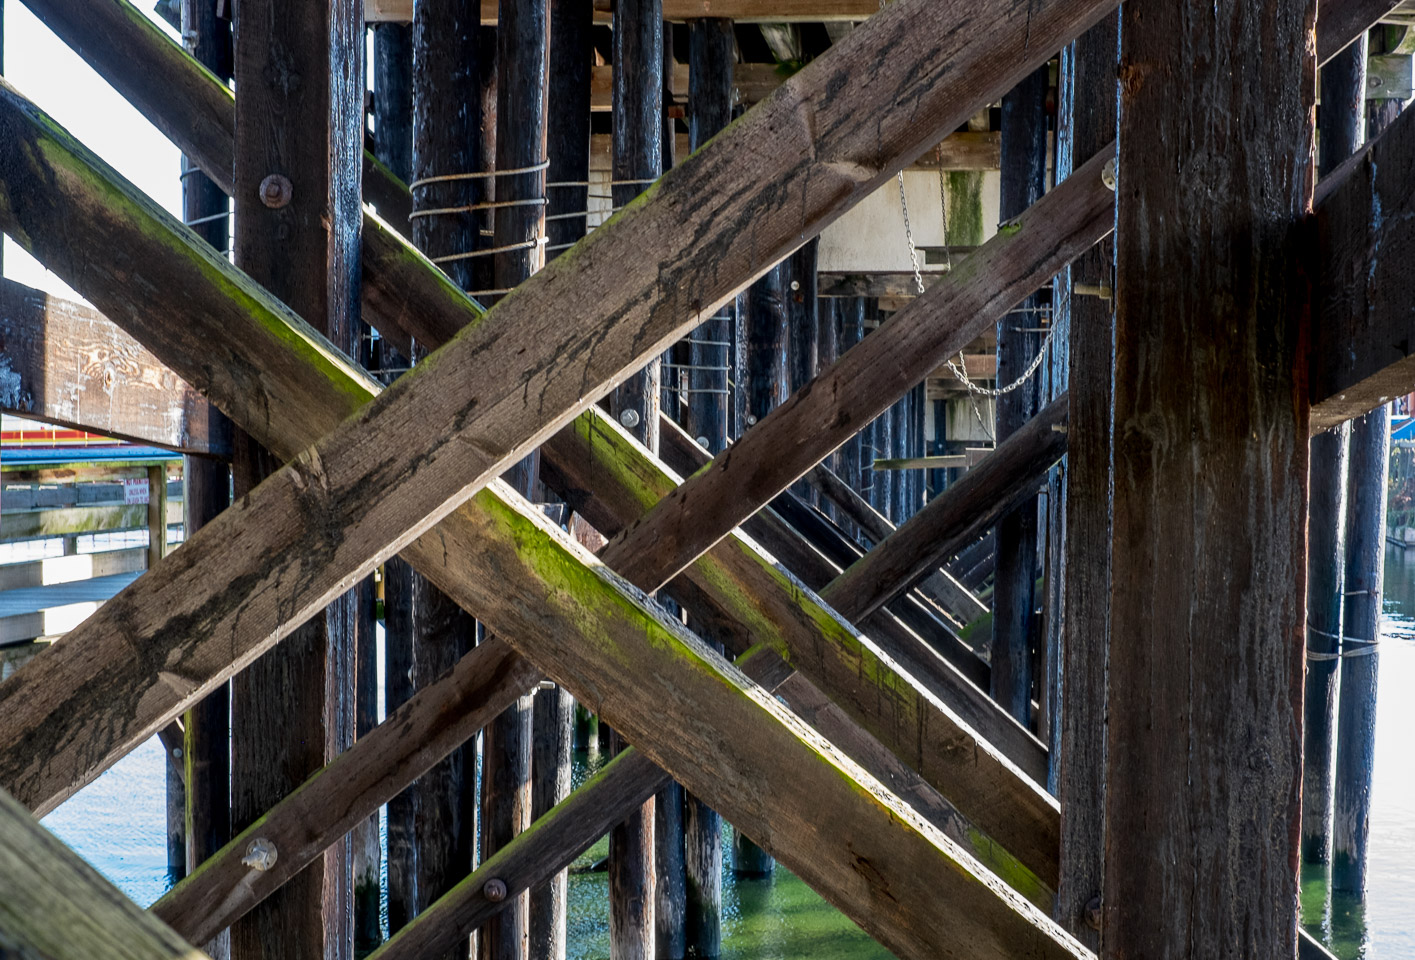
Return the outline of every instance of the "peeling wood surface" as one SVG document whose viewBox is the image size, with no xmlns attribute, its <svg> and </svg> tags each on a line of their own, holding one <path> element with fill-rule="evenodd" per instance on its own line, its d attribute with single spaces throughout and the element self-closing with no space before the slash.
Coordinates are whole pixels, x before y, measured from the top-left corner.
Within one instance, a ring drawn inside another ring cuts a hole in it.
<svg viewBox="0 0 1415 960">
<path fill-rule="evenodd" d="M 229 427 L 219 415 L 214 416 L 204 398 L 127 334 L 91 308 L 54 297 L 10 280 L 0 280 L 0 408 L 12 413 L 133 442 L 156 445 L 191 454 L 229 458 L 231 447 Z"/>
<path fill-rule="evenodd" d="M 1318 274 L 1311 359 L 1312 431 L 1319 431 L 1360 415 L 1415 388 L 1415 272 L 1409 268 L 1415 256 L 1415 200 L 1408 185 L 1415 181 L 1415 111 L 1405 110 L 1388 130 L 1321 182 L 1317 204 Z"/>
<path fill-rule="evenodd" d="M 1108 660 L 1103 950 L 1105 958 L 1290 957 L 1296 953 L 1304 651 L 1308 417 L 1302 389 L 1309 283 L 1301 268 L 1314 173 L 1314 1 L 1284 0 L 1259 6 L 1242 0 L 1187 0 L 1168 4 L 1125 4 L 1121 22 L 1120 181 L 1118 197 L 1111 636 Z"/>
</svg>

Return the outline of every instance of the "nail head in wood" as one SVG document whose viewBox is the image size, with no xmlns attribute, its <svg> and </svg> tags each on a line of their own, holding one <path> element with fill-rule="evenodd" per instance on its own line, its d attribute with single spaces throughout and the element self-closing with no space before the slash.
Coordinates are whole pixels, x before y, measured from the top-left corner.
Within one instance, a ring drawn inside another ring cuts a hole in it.
<svg viewBox="0 0 1415 960">
<path fill-rule="evenodd" d="M 293 187 L 291 181 L 282 175 L 272 174 L 263 179 L 260 186 L 260 197 L 263 204 L 272 209 L 279 209 L 288 205 L 292 199 Z"/>
<path fill-rule="evenodd" d="M 493 902 L 501 902 L 507 897 L 507 888 L 505 882 L 498 878 L 494 878 L 487 881 L 483 888 L 484 895 L 487 900 Z"/>
</svg>

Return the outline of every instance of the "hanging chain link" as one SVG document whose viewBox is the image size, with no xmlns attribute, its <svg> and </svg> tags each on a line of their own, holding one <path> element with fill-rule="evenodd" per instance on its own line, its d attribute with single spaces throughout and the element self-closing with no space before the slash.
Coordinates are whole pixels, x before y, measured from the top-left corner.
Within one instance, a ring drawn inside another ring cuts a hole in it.
<svg viewBox="0 0 1415 960">
<path fill-rule="evenodd" d="M 1036 373 L 1047 355 L 1055 329 L 1055 319 L 1053 315 L 1045 336 L 1036 355 L 1023 373 L 1011 383 L 1003 387 L 995 389 L 984 388 L 971 380 L 966 373 L 966 361 L 962 370 L 950 359 L 945 361 L 951 373 L 971 393 L 981 396 L 993 398 L 1003 396 L 1020 388 Z M 926 293 L 917 248 L 914 240 L 905 187 L 904 173 L 901 169 L 897 176 L 903 221 L 917 291 L 920 296 Z M 941 149 L 938 156 L 940 164 L 940 196 L 944 228 L 944 247 L 949 260 L 948 265 L 951 270 L 951 255 L 947 254 L 948 248 L 947 198 L 942 167 Z M 961 351 L 958 356 L 962 360 Z"/>
</svg>

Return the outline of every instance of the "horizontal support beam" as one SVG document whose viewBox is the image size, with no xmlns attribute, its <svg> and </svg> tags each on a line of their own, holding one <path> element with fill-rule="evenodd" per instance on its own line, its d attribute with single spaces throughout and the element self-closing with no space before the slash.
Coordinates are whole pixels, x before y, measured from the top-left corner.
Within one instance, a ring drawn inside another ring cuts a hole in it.
<svg viewBox="0 0 1415 960">
<path fill-rule="evenodd" d="M 474 735 L 540 680 L 541 674 L 494 636 L 470 652 L 447 674 L 424 687 L 384 721 L 229 842 L 153 904 L 150 911 L 189 941 L 203 943 L 236 921 L 435 764 Z M 258 868 L 244 862 L 257 840 L 276 854 Z"/>
<path fill-rule="evenodd" d="M 0 953 L 7 957 L 55 960 L 92 960 L 101 957 L 153 960 L 204 960 L 205 956 L 156 919 L 148 915 L 31 816 L 22 805 L 0 789 Z"/>
<path fill-rule="evenodd" d="M 864 21 L 880 9 L 876 0 L 664 0 L 663 19 L 678 21 L 707 18 L 723 18 L 743 22 L 773 22 Z M 365 16 L 368 21 L 410 22 L 412 18 L 413 0 L 365 0 Z M 612 24 L 612 0 L 594 0 L 596 21 Z M 482 0 L 482 23 L 495 24 L 497 16 L 497 0 Z"/>
<path fill-rule="evenodd" d="M 12 542 L 65 535 L 147 529 L 148 506 L 144 504 L 98 503 L 72 507 L 15 511 L 5 511 L 3 515 L 3 533 L 0 537 L 0 542 Z M 182 502 L 169 500 L 166 520 L 169 525 L 183 523 Z"/>
<path fill-rule="evenodd" d="M 133 339 L 91 308 L 63 300 L 4 278 L 0 283 L 0 410 L 128 441 L 169 448 L 184 453 L 230 459 L 231 434 L 223 418 L 213 418 L 205 398 L 161 363 Z"/>
<path fill-rule="evenodd" d="M 1312 430 L 1317 433 L 1415 390 L 1415 248 L 1415 198 L 1409 186 L 1415 182 L 1415 111 L 1406 110 L 1386 131 L 1319 184 L 1316 205 L 1318 264 L 1310 369 Z"/>
</svg>

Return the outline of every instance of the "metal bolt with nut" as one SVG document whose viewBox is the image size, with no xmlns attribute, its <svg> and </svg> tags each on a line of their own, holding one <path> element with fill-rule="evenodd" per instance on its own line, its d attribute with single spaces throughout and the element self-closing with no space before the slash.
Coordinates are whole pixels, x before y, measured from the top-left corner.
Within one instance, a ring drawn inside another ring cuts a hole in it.
<svg viewBox="0 0 1415 960">
<path fill-rule="evenodd" d="M 259 190 L 262 203 L 270 209 L 279 209 L 285 207 L 291 202 L 293 191 L 293 186 L 290 180 L 282 175 L 272 173 L 261 181 Z"/>
<path fill-rule="evenodd" d="M 486 899 L 491 902 L 499 902 L 504 901 L 508 893 L 507 887 L 504 881 L 498 878 L 494 878 L 487 881 L 483 888 L 483 893 Z"/>
</svg>

